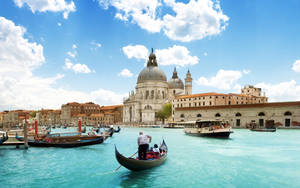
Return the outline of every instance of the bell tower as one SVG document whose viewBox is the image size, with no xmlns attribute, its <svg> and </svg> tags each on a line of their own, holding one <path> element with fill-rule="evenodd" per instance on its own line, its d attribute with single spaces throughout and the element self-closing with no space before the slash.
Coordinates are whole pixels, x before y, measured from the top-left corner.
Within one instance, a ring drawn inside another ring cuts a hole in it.
<svg viewBox="0 0 300 188">
<path fill-rule="evenodd" d="M 187 75 L 186 73 L 185 84 L 185 94 L 187 95 L 191 95 L 192 93 L 192 79 L 190 71 L 188 69 Z"/>
</svg>

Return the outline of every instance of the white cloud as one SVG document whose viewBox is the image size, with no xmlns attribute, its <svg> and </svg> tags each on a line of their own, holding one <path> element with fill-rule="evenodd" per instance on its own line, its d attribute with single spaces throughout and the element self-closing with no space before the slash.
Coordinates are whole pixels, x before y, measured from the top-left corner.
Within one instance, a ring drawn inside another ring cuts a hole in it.
<svg viewBox="0 0 300 188">
<path fill-rule="evenodd" d="M 83 73 L 87 74 L 88 73 L 94 72 L 96 71 L 91 71 L 88 67 L 87 65 L 83 64 L 75 63 L 77 64 L 72 63 L 70 59 L 66 58 L 65 61 L 65 67 L 63 68 L 67 69 L 72 70 L 76 73 Z"/>
<path fill-rule="evenodd" d="M 224 15 L 221 9 L 218 1 L 206 0 L 198 0 L 200 1 L 192 0 L 186 4 L 179 2 L 178 3 L 173 0 L 164 0 L 165 3 L 172 8 L 175 13 L 175 15 L 166 14 L 163 18 L 164 24 L 164 33 L 171 39 L 186 42 L 203 39 L 204 37 L 216 35 L 218 34 L 226 28 L 227 22 L 230 19 L 225 15 Z"/>
<path fill-rule="evenodd" d="M 251 70 L 248 70 L 244 69 L 243 72 L 244 74 L 248 74 L 251 73 Z"/>
<path fill-rule="evenodd" d="M 165 66 L 170 65 L 183 66 L 181 67 L 188 65 L 194 65 L 198 63 L 200 59 L 196 56 L 191 56 L 189 51 L 186 47 L 177 45 L 172 46 L 166 49 L 159 49 L 155 50 L 155 52 L 157 59 L 158 64 Z M 129 59 L 133 58 L 146 60 L 148 57 L 149 52 L 147 48 L 146 47 L 142 45 L 138 45 L 132 46 L 133 45 L 129 45 L 122 48 L 124 53 Z"/>
<path fill-rule="evenodd" d="M 106 9 L 110 6 L 112 6 L 116 8 L 117 12 L 115 16 L 115 18 L 125 21 L 131 20 L 134 23 L 138 24 L 141 28 L 146 30 L 150 32 L 160 32 L 163 22 L 159 19 L 157 19 L 157 11 L 156 13 L 157 8 L 161 6 L 161 4 L 159 0 L 137 0 L 133 1 L 127 0 L 98 0 L 99 4 L 105 9 Z"/>
<path fill-rule="evenodd" d="M 292 69 L 296 72 L 300 72 L 300 60 L 296 60 L 293 65 Z"/>
<path fill-rule="evenodd" d="M 73 58 L 75 58 L 77 53 L 75 50 L 74 52 L 68 51 L 67 54 L 68 55 Z"/>
<path fill-rule="evenodd" d="M 133 75 L 130 70 L 129 70 L 125 68 L 125 69 L 122 70 L 118 75 L 118 76 L 127 77 L 132 77 Z"/>
<path fill-rule="evenodd" d="M 204 56 L 208 56 L 208 53 L 206 52 L 203 53 Z"/>
<path fill-rule="evenodd" d="M 153 33 L 159 32 L 162 30 L 170 39 L 184 42 L 188 42 L 194 40 L 200 40 L 206 37 L 220 34 L 227 26 L 229 18 L 222 11 L 219 1 L 211 0 L 191 0 L 187 3 L 179 2 L 175 2 L 175 0 L 150 0 L 152 1 L 142 0 L 131 1 L 125 0 L 98 0 L 99 4 L 106 10 L 110 6 L 115 7 L 117 11 L 115 18 L 119 19 L 126 22 L 130 21 L 137 24 L 143 29 Z M 162 8 L 171 9 L 173 13 L 163 14 Z M 163 7 L 164 4 L 167 7 Z"/>
<path fill-rule="evenodd" d="M 142 59 L 146 59 L 148 55 L 148 50 L 145 46 L 141 45 L 137 45 L 133 46 L 131 45 L 127 45 L 129 46 L 126 46 L 122 48 L 123 52 L 129 59 L 134 58 L 139 59 L 137 60 Z"/>
<path fill-rule="evenodd" d="M 101 44 L 94 41 L 90 42 L 91 46 L 92 44 L 91 50 L 97 50 L 97 49 L 102 47 L 102 45 Z"/>
<path fill-rule="evenodd" d="M 189 51 L 186 47 L 182 46 L 175 45 L 172 47 L 167 48 L 169 49 L 159 49 L 155 50 L 155 53 L 157 57 L 157 60 L 160 65 L 173 65 L 182 66 L 182 67 L 186 65 L 194 65 L 198 63 L 199 62 L 199 58 L 196 56 L 191 56 Z"/>
<path fill-rule="evenodd" d="M 199 85 L 214 87 L 220 89 L 228 90 L 233 89 L 237 89 L 241 87 L 237 84 L 237 81 L 242 77 L 242 73 L 241 71 L 227 70 L 220 69 L 216 75 L 216 76 L 209 78 L 201 77 L 195 82 Z"/>
<path fill-rule="evenodd" d="M 276 84 L 272 84 L 264 83 L 264 82 L 256 84 L 255 86 L 261 88 L 266 92 L 266 96 L 269 97 L 269 101 L 271 102 L 280 101 L 295 101 L 295 100 L 299 101 L 300 99 L 300 85 L 297 85 L 296 81 L 294 80 L 290 80 L 292 81 L 281 82 Z"/>
<path fill-rule="evenodd" d="M 68 19 L 68 16 L 70 12 L 74 12 L 77 10 L 73 1 L 70 1 L 69 3 L 64 0 L 14 0 L 15 4 L 20 8 L 24 6 L 24 4 L 27 4 L 28 6 L 34 14 L 36 11 L 41 12 L 48 12 L 46 11 L 55 12 L 63 12 L 63 15 L 64 19 Z"/>
<path fill-rule="evenodd" d="M 62 26 L 62 25 L 59 21 L 57 24 L 59 27 Z"/>
<path fill-rule="evenodd" d="M 75 45 L 74 43 L 72 46 L 72 49 L 76 49 L 77 47 L 76 43 Z"/>
<path fill-rule="evenodd" d="M 52 77 L 40 77 L 33 74 L 35 70 L 41 66 L 45 61 L 43 53 L 43 46 L 34 42 L 31 42 L 23 36 L 26 34 L 26 29 L 20 26 L 16 26 L 13 22 L 3 17 L 0 17 L 0 92 L 0 110 L 25 109 L 55 108 L 60 108 L 61 105 L 71 101 L 84 102 L 92 101 L 102 105 L 121 104 L 123 97 L 127 96 L 127 94 L 121 94 L 100 88 L 91 92 L 85 92 L 60 88 L 55 88 L 56 82 L 65 76 L 61 74 L 58 74 Z M 72 67 L 73 65 L 70 61 L 67 66 Z"/>
<path fill-rule="evenodd" d="M 32 70 L 40 66 L 44 63 L 45 59 L 43 55 L 43 46 L 34 42 L 29 42 L 29 40 L 23 37 L 26 32 L 26 28 L 20 26 L 16 26 L 13 22 L 3 17 L 0 17 L 0 61 L 1 65 L 0 72 L 1 74 L 10 75 L 13 71 L 15 76 L 18 76 L 18 72 L 26 72 L 26 74 L 30 75 Z"/>
</svg>

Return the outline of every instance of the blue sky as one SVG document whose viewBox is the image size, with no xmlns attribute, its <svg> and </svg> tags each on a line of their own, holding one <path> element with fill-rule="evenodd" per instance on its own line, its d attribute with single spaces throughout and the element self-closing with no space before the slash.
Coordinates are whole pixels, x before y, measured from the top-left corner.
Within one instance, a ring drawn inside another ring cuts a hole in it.
<svg viewBox="0 0 300 188">
<path fill-rule="evenodd" d="M 251 84 L 262 88 L 271 101 L 287 101 L 300 100 L 300 39 L 299 35 L 300 27 L 300 1 L 294 0 L 281 1 L 277 0 L 245 0 L 241 1 L 231 0 L 222 0 L 218 1 L 208 0 L 191 1 L 157 0 L 150 1 L 146 0 L 76 0 L 72 1 L 64 0 L 42 0 L 38 1 L 30 0 L 0 0 L 0 83 L 0 110 L 25 108 L 29 109 L 50 108 L 59 108 L 61 104 L 73 101 L 83 102 L 92 101 L 102 105 L 117 104 L 122 103 L 122 99 L 135 87 L 137 76 L 143 68 L 149 52 L 153 47 L 158 57 L 159 65 L 169 79 L 176 65 L 180 79 L 184 79 L 186 73 L 189 68 L 193 78 L 193 93 L 211 92 L 238 93 L 243 85 Z"/>
</svg>

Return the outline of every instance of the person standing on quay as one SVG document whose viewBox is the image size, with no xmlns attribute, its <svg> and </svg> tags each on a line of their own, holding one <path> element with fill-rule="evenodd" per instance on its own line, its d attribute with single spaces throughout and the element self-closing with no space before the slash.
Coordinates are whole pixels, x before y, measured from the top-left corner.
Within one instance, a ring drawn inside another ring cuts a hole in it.
<svg viewBox="0 0 300 188">
<path fill-rule="evenodd" d="M 143 132 L 140 132 L 138 138 L 138 156 L 140 160 L 143 159 L 141 160 L 146 160 L 146 156 L 149 146 L 150 141 L 151 143 L 152 137 L 148 135 L 144 135 Z"/>
</svg>

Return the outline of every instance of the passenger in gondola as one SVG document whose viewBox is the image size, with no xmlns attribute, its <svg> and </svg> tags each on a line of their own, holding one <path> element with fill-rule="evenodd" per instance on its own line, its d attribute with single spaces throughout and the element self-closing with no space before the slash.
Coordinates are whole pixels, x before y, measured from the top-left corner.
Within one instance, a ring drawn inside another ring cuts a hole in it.
<svg viewBox="0 0 300 188">
<path fill-rule="evenodd" d="M 152 150 L 154 153 L 158 153 L 159 155 L 160 152 L 157 144 L 154 144 L 154 146 Z"/>
<path fill-rule="evenodd" d="M 148 135 L 144 135 L 143 132 L 140 132 L 137 140 L 138 144 L 138 158 L 141 160 L 147 160 L 146 155 L 147 157 L 147 152 L 149 148 L 149 143 L 151 142 L 152 138 L 152 137 Z"/>
</svg>

